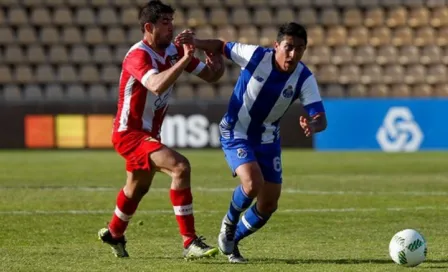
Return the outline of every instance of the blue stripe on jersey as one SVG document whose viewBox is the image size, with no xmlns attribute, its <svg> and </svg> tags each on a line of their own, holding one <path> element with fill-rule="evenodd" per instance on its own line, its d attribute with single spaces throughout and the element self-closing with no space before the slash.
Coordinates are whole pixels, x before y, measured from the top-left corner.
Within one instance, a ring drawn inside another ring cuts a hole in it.
<svg viewBox="0 0 448 272">
<path fill-rule="evenodd" d="M 309 116 L 311 116 L 316 115 L 316 114 L 325 112 L 325 110 L 322 101 L 318 101 L 305 106 L 304 107 L 306 110 Z"/>
<path fill-rule="evenodd" d="M 262 60 L 265 54 L 263 47 L 258 47 L 253 54 L 249 62 L 245 68 L 240 74 L 229 102 L 228 110 L 220 124 L 221 134 L 228 136 L 227 138 L 233 138 L 233 130 L 238 120 L 238 114 L 243 104 L 243 96 L 246 91 L 246 87 L 252 75 L 260 61 Z M 227 43 L 225 49 L 226 51 L 229 45 L 230 48 L 228 52 L 230 57 L 230 51 L 234 44 L 235 43 Z"/>
<path fill-rule="evenodd" d="M 266 118 L 267 118 L 282 92 L 280 91 L 261 91 L 254 102 L 249 112 L 251 117 L 251 121 L 247 130 L 247 135 L 250 140 L 257 143 L 262 141 L 262 135 L 266 129 L 263 125 Z M 290 75 L 285 73 L 278 72 L 274 66 L 271 73 L 267 79 L 265 85 L 263 86 L 263 90 L 275 89 L 282 90 L 285 88 L 285 85 Z M 281 85 L 277 84 L 281 81 Z"/>
<path fill-rule="evenodd" d="M 296 93 L 295 91 L 294 97 L 291 102 L 292 103 L 296 100 L 297 100 L 301 93 L 302 86 L 306 79 L 312 75 L 311 71 L 301 62 L 300 63 L 302 66 L 303 64 L 303 68 L 299 78 L 297 82 L 296 89 Z"/>
<path fill-rule="evenodd" d="M 224 52 L 226 57 L 231 60 L 231 51 L 233 47 L 236 44 L 233 42 L 227 42 L 226 44 L 225 42 L 224 48 Z"/>
</svg>

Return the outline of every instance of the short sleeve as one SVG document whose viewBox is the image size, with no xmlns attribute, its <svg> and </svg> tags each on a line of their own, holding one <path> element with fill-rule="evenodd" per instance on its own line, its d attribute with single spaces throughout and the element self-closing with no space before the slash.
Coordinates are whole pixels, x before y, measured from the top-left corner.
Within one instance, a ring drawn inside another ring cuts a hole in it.
<svg viewBox="0 0 448 272">
<path fill-rule="evenodd" d="M 259 51 L 262 53 L 262 50 L 256 50 L 261 47 L 256 45 L 252 45 L 244 44 L 236 42 L 226 42 L 224 45 L 223 52 L 226 57 L 227 58 L 232 61 L 239 65 L 239 66 L 243 68 L 246 67 L 249 62 L 253 56 L 255 54 Z"/>
<path fill-rule="evenodd" d="M 128 53 L 123 62 L 123 69 L 130 73 L 130 74 L 144 85 L 151 75 L 155 74 L 159 72 L 156 66 L 151 57 L 147 52 L 143 50 L 136 49 Z"/>
<path fill-rule="evenodd" d="M 316 115 L 316 114 L 325 112 L 318 86 L 314 75 L 310 75 L 304 82 L 302 86 L 300 95 L 300 99 L 304 107 L 310 116 Z"/>
</svg>

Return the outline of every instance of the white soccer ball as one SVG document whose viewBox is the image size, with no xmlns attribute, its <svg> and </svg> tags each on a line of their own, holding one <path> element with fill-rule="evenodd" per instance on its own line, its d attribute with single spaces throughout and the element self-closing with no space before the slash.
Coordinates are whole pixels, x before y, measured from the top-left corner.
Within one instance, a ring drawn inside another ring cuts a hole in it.
<svg viewBox="0 0 448 272">
<path fill-rule="evenodd" d="M 405 229 L 395 234 L 392 238 L 389 245 L 389 252 L 390 256 L 394 262 L 400 265 L 409 267 L 413 267 L 418 265 L 425 261 L 427 253 L 427 246 L 426 241 L 420 233 L 415 230 L 411 229 Z"/>
</svg>

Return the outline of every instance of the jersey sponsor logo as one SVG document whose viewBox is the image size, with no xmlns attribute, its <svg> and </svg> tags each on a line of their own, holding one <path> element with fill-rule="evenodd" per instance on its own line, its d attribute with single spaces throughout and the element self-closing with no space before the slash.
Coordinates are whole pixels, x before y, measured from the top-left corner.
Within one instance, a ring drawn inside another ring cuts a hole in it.
<svg viewBox="0 0 448 272">
<path fill-rule="evenodd" d="M 246 150 L 245 150 L 242 148 L 238 148 L 237 151 L 237 157 L 240 159 L 246 158 L 247 157 L 247 153 Z"/>
<path fill-rule="evenodd" d="M 292 97 L 294 93 L 293 88 L 290 84 L 286 89 L 284 89 L 282 93 L 283 97 L 288 99 Z"/>
<path fill-rule="evenodd" d="M 417 151 L 422 143 L 424 137 L 418 123 L 415 121 L 412 113 L 408 107 L 393 107 L 388 110 L 382 125 L 377 132 L 376 138 L 383 151 L 394 152 L 406 151 L 408 152 Z"/>
</svg>

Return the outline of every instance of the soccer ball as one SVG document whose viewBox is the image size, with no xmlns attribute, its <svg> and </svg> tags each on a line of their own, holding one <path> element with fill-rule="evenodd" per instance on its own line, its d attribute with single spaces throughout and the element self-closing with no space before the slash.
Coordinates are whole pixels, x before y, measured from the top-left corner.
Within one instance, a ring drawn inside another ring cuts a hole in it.
<svg viewBox="0 0 448 272">
<path fill-rule="evenodd" d="M 409 267 L 413 267 L 418 265 L 425 261 L 427 253 L 427 246 L 426 241 L 420 233 L 415 230 L 411 229 L 405 229 L 395 234 L 392 238 L 389 245 L 389 252 L 390 256 L 394 262 L 400 265 Z"/>
</svg>

